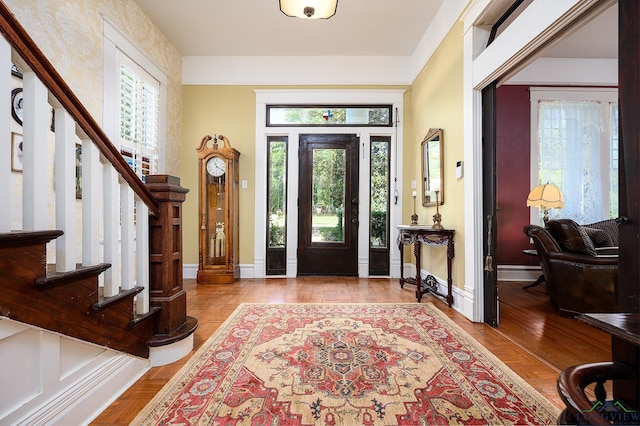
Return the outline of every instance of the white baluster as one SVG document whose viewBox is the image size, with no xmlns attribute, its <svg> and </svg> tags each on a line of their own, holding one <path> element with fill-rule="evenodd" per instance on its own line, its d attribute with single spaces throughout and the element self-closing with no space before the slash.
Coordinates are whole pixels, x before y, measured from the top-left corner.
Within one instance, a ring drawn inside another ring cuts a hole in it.
<svg viewBox="0 0 640 426">
<path fill-rule="evenodd" d="M 103 205 L 104 219 L 104 261 L 111 264 L 111 268 L 107 269 L 104 274 L 104 296 L 109 297 L 117 295 L 120 289 L 120 277 L 119 238 L 120 208 L 118 175 L 113 167 L 107 164 L 103 169 L 103 192 L 104 200 Z"/>
<path fill-rule="evenodd" d="M 137 213 L 136 216 L 136 269 L 137 285 L 145 285 L 145 290 L 138 294 L 136 301 L 136 312 L 140 315 L 149 311 L 149 299 L 150 295 L 149 280 L 149 207 L 140 200 L 137 201 L 136 206 Z"/>
<path fill-rule="evenodd" d="M 23 72 L 23 101 L 24 105 L 23 128 L 23 230 L 45 230 L 54 225 L 50 221 L 51 213 L 48 208 L 48 202 L 51 191 L 49 179 L 48 148 L 48 135 L 51 123 L 51 109 L 47 101 L 48 93 L 46 88 L 33 72 Z"/>
<path fill-rule="evenodd" d="M 56 240 L 56 270 L 61 273 L 75 269 L 76 261 L 76 169 L 75 142 L 75 122 L 65 109 L 60 107 L 55 109 L 55 147 L 54 170 L 56 229 L 63 230 L 64 234 Z"/>
<path fill-rule="evenodd" d="M 0 199 L 3 200 L 4 205 L 0 212 L 0 232 L 9 232 L 11 229 L 11 196 L 12 184 L 11 161 L 11 143 L 10 121 L 11 119 L 9 102 L 4 102 L 0 104 L 0 129 L 7 129 L 4 131 L 0 132 Z M 6 71 L 0 74 L 0 93 L 11 93 L 11 75 L 9 71 L 11 64 L 11 48 L 4 38 L 0 37 L 0 68 Z"/>
<path fill-rule="evenodd" d="M 86 266 L 96 265 L 101 262 L 100 247 L 103 226 L 100 220 L 101 187 L 102 171 L 103 164 L 100 161 L 100 155 L 99 150 L 90 139 L 83 139 L 81 155 L 82 170 L 82 263 Z"/>
<path fill-rule="evenodd" d="M 121 283 L 123 289 L 130 289 L 134 287 L 135 271 L 135 252 L 134 205 L 134 193 L 125 180 L 120 185 L 121 209 L 121 263 Z"/>
</svg>

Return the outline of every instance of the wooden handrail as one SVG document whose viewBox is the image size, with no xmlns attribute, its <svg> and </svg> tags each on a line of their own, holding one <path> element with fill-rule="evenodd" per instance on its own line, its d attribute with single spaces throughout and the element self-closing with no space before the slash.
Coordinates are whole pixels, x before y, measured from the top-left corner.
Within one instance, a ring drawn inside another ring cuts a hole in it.
<svg viewBox="0 0 640 426">
<path fill-rule="evenodd" d="M 156 217 L 159 213 L 157 202 L 141 180 L 127 163 L 115 146 L 65 82 L 60 75 L 4 3 L 0 0 L 0 30 L 14 49 L 53 95 L 68 112 L 87 136 L 97 146 L 101 153 L 124 179 L 138 196 L 149 208 L 149 212 Z"/>
</svg>

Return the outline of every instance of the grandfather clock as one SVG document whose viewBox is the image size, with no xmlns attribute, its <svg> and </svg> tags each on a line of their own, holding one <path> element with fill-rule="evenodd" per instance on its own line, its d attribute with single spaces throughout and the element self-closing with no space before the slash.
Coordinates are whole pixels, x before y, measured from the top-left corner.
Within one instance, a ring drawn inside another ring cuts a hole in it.
<svg viewBox="0 0 640 426">
<path fill-rule="evenodd" d="M 239 201 L 239 170 L 238 166 L 240 153 L 235 149 L 231 147 L 227 138 L 221 135 L 212 137 L 208 135 L 203 138 L 197 151 L 198 159 L 199 187 L 199 224 L 200 228 L 199 239 L 199 267 L 197 273 L 197 283 L 232 283 L 240 276 L 239 267 Z"/>
</svg>

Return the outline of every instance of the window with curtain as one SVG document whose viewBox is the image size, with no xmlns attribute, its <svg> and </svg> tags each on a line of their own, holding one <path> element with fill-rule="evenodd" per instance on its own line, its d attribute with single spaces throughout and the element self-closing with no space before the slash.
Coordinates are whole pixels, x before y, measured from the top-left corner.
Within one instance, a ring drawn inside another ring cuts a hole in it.
<svg viewBox="0 0 640 426">
<path fill-rule="evenodd" d="M 550 209 L 549 214 L 550 218 L 559 217 L 572 219 L 579 223 L 590 223 L 617 216 L 618 212 L 618 164 L 617 103 L 611 89 L 591 93 L 569 92 L 564 94 L 557 92 L 547 98 L 535 99 L 535 112 L 535 125 L 531 127 L 536 131 L 537 143 L 532 156 L 532 187 L 542 183 L 553 183 L 564 193 L 565 205 L 563 209 Z M 532 89 L 532 101 L 535 96 Z"/>
<path fill-rule="evenodd" d="M 159 82 L 152 77 L 124 55 L 119 54 L 119 95 L 120 103 L 119 126 L 119 140 L 121 152 L 124 158 L 144 182 L 147 175 L 156 171 L 157 148 L 157 142 L 159 130 L 159 101 L 160 97 Z"/>
</svg>

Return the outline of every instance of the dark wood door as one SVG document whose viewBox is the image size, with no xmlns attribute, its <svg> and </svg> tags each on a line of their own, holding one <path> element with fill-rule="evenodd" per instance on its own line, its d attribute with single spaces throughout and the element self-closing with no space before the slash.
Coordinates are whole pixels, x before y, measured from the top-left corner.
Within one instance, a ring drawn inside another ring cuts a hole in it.
<svg viewBox="0 0 640 426">
<path fill-rule="evenodd" d="M 358 233 L 358 137 L 353 134 L 301 134 L 299 141 L 298 246 L 298 275 L 358 275 L 358 253 L 357 249 Z"/>
</svg>

